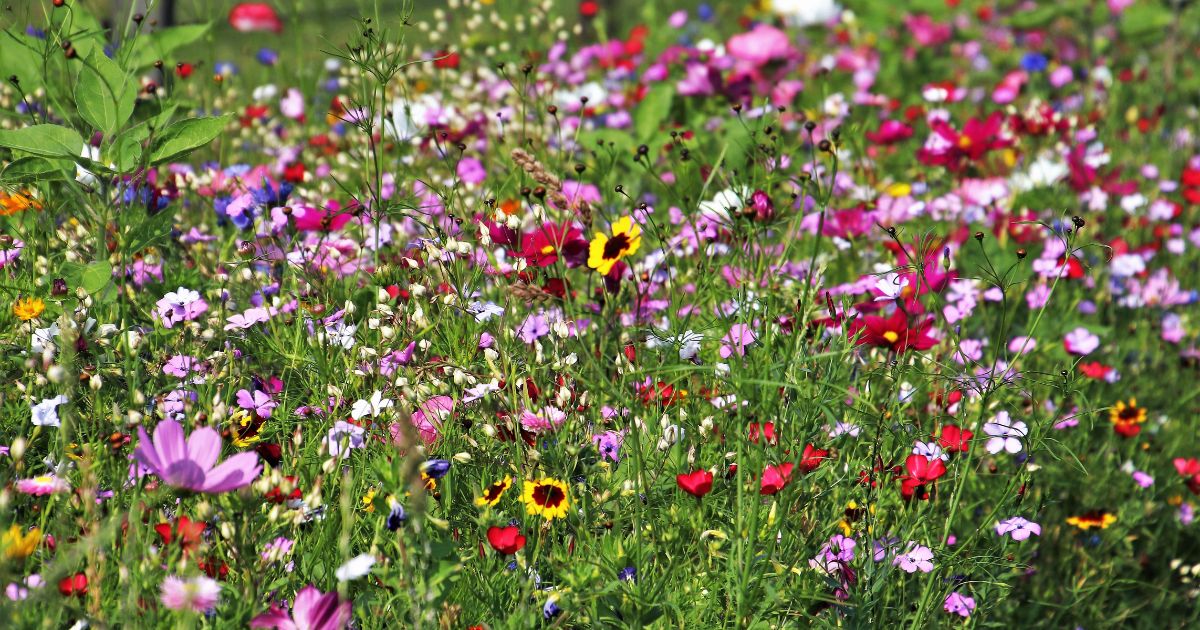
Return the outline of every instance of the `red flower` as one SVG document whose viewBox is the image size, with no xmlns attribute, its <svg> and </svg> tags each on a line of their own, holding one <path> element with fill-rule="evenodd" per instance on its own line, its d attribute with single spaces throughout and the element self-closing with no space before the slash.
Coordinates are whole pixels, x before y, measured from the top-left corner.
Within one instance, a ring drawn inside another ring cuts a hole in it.
<svg viewBox="0 0 1200 630">
<path fill-rule="evenodd" d="M 180 516 L 174 524 L 167 522 L 156 525 L 154 529 L 159 534 L 163 545 L 169 545 L 177 538 L 185 554 L 193 549 L 200 543 L 202 534 L 206 526 L 203 521 L 193 521 L 186 516 Z"/>
<path fill-rule="evenodd" d="M 1180 475 L 1185 478 L 1185 483 L 1189 490 L 1194 494 L 1200 495 L 1200 460 L 1194 457 L 1189 459 L 1175 458 L 1173 461 L 1175 467 Z"/>
<path fill-rule="evenodd" d="M 777 437 L 774 431 L 775 425 L 771 422 L 763 423 L 760 428 L 760 425 L 757 421 L 749 424 L 749 431 L 748 440 L 757 445 L 761 437 L 765 438 L 767 444 L 773 445 L 777 444 Z"/>
<path fill-rule="evenodd" d="M 787 486 L 790 481 L 794 466 L 795 465 L 790 462 L 778 465 L 769 465 L 764 469 L 760 486 L 760 494 L 767 495 L 771 495 L 775 494 Z"/>
<path fill-rule="evenodd" d="M 577 266 L 586 260 L 588 243 L 583 237 L 582 231 L 568 225 L 561 226 L 554 223 L 546 223 L 532 233 L 524 234 L 522 238 L 522 249 L 518 256 L 525 258 L 531 266 L 544 267 L 554 264 L 562 254 L 570 266 Z"/>
<path fill-rule="evenodd" d="M 82 597 L 87 593 L 88 579 L 84 573 L 80 572 L 74 575 L 62 579 L 58 584 L 58 589 L 62 595 L 67 596 L 75 595 Z"/>
<path fill-rule="evenodd" d="M 906 500 L 910 500 L 915 497 L 924 500 L 928 498 L 928 493 L 925 487 L 932 483 L 945 474 L 946 470 L 944 463 L 938 458 L 931 459 L 923 455 L 913 454 L 906 459 L 905 466 L 908 475 L 902 479 L 901 496 Z"/>
<path fill-rule="evenodd" d="M 940 436 L 936 436 L 938 443 L 948 452 L 968 452 L 970 447 L 969 441 L 973 436 L 973 432 L 969 430 L 961 428 L 955 425 L 946 425 L 942 428 Z"/>
<path fill-rule="evenodd" d="M 278 33 L 284 28 L 281 21 L 273 8 L 268 3 L 240 3 L 231 10 L 228 18 L 231 25 L 236 31 L 243 32 L 270 31 Z"/>
<path fill-rule="evenodd" d="M 457 52 L 443 51 L 438 51 L 435 56 L 434 67 L 440 69 L 458 69 L 460 62 L 460 56 Z"/>
<path fill-rule="evenodd" d="M 934 320 L 930 317 L 911 329 L 908 325 L 907 315 L 898 309 L 889 317 L 867 315 L 856 319 L 848 325 L 848 333 L 851 338 L 857 337 L 856 345 L 871 345 L 888 349 L 900 354 L 910 350 L 925 351 L 937 344 L 937 340 L 929 336 L 928 332 L 932 326 Z"/>
<path fill-rule="evenodd" d="M 698 470 L 690 473 L 682 474 L 677 475 L 677 483 L 680 488 L 686 492 L 698 498 L 702 497 L 712 491 L 713 477 L 712 473 L 706 470 Z"/>
<path fill-rule="evenodd" d="M 1102 380 L 1106 378 L 1113 368 L 1104 365 L 1098 362 L 1089 362 L 1078 364 L 1079 371 L 1089 378 Z"/>
<path fill-rule="evenodd" d="M 799 465 L 800 468 L 803 473 L 810 473 L 817 469 L 824 460 L 829 459 L 829 451 L 824 449 L 818 449 L 811 444 L 807 444 L 804 449 Z"/>
<path fill-rule="evenodd" d="M 527 538 L 519 533 L 519 528 L 515 526 L 500 527 L 492 526 L 487 530 L 487 537 L 490 545 L 501 554 L 506 555 L 510 555 L 514 554 L 525 546 Z"/>
<path fill-rule="evenodd" d="M 924 164 L 944 166 L 952 171 L 962 170 L 967 162 L 979 161 L 987 153 L 995 149 L 1009 147 L 1013 141 L 1004 130 L 1005 116 L 1000 112 L 995 112 L 986 119 L 971 118 L 964 126 L 961 132 L 954 129 L 947 121 L 934 121 L 931 125 L 934 134 L 917 153 L 918 160 Z"/>
<path fill-rule="evenodd" d="M 895 120 L 885 120 L 876 132 L 866 132 L 865 136 L 874 143 L 886 145 L 894 144 L 910 138 L 913 134 L 912 127 L 902 122 Z"/>
</svg>

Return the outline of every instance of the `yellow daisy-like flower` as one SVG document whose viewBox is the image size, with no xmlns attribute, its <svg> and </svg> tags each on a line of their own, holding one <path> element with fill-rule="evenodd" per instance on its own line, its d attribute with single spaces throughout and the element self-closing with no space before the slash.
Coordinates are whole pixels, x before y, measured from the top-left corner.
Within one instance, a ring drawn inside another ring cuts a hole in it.
<svg viewBox="0 0 1200 630">
<path fill-rule="evenodd" d="M 494 506 L 498 504 L 502 496 L 512 485 L 512 477 L 507 475 L 502 480 L 494 482 L 484 489 L 483 494 L 475 499 L 475 505 L 480 506 Z"/>
<path fill-rule="evenodd" d="M 25 192 L 17 191 L 8 191 L 0 190 L 0 216 L 6 216 L 27 210 L 41 210 L 42 206 L 40 202 Z"/>
<path fill-rule="evenodd" d="M 249 411 L 242 409 L 238 409 L 231 414 L 230 419 L 231 428 L 230 437 L 235 447 L 246 448 L 261 440 L 260 433 L 264 422 L 255 420 L 254 416 Z"/>
<path fill-rule="evenodd" d="M 8 559 L 22 559 L 31 555 L 42 540 L 41 530 L 36 527 L 26 532 L 22 531 L 21 527 L 14 524 L 0 536 L 0 547 L 3 551 L 3 556 Z"/>
<path fill-rule="evenodd" d="M 636 252 L 640 246 L 641 238 L 641 228 L 634 223 L 631 217 L 623 217 L 612 224 L 612 237 L 596 232 L 590 243 L 588 259 L 587 263 L 589 267 L 595 269 L 603 275 L 607 275 L 619 260 Z"/>
<path fill-rule="evenodd" d="M 1080 529 L 1086 531 L 1092 528 L 1105 529 L 1117 521 L 1117 517 L 1111 513 L 1102 510 L 1085 513 L 1079 516 L 1075 516 L 1067 518 L 1067 523 Z"/>
<path fill-rule="evenodd" d="M 1141 424 L 1145 422 L 1147 418 L 1147 413 L 1146 409 L 1138 407 L 1136 398 L 1131 398 L 1127 404 L 1123 401 L 1118 401 L 1110 410 L 1110 421 L 1115 425 L 1124 425 Z"/>
<path fill-rule="evenodd" d="M 17 318 L 23 321 L 28 321 L 36 318 L 41 315 L 45 308 L 45 304 L 42 299 L 34 297 L 23 297 L 13 304 L 12 311 Z"/>
<path fill-rule="evenodd" d="M 565 518 L 569 507 L 568 488 L 565 483 L 551 478 L 544 478 L 538 481 L 528 480 L 524 481 L 522 500 L 525 504 L 527 513 L 531 515 L 540 515 L 549 520 L 557 518 Z"/>
<path fill-rule="evenodd" d="M 365 511 L 369 513 L 374 513 L 375 507 L 373 503 L 374 499 L 378 492 L 378 488 L 372 487 L 364 494 L 361 500 Z"/>
</svg>

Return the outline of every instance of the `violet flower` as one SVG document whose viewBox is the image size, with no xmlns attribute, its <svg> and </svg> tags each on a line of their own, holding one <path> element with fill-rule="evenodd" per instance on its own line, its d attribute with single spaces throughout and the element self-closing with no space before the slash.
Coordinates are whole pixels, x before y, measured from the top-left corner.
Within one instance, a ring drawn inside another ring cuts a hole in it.
<svg viewBox="0 0 1200 630">
<path fill-rule="evenodd" d="M 174 420 L 165 420 L 155 427 L 153 441 L 148 435 L 144 427 L 139 427 L 139 443 L 134 453 L 136 460 L 169 485 L 190 491 L 217 494 L 237 489 L 250 484 L 263 469 L 258 463 L 258 455 L 253 452 L 242 452 L 214 467 L 220 454 L 222 443 L 219 433 L 210 427 L 203 427 L 196 430 L 185 440 L 182 426 Z"/>
</svg>

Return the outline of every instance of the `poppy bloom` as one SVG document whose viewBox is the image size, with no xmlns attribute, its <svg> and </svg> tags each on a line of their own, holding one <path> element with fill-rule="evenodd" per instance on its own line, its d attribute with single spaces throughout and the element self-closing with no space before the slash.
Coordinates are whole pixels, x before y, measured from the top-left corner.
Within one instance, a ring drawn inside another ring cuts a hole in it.
<svg viewBox="0 0 1200 630">
<path fill-rule="evenodd" d="M 1103 510 L 1096 510 L 1087 512 L 1078 516 L 1069 517 L 1065 522 L 1084 531 L 1094 528 L 1101 529 L 1106 529 L 1118 520 L 1116 516 Z"/>
<path fill-rule="evenodd" d="M 204 521 L 193 521 L 186 516 L 181 516 L 174 524 L 167 522 L 156 525 L 154 529 L 159 535 L 164 545 L 169 545 L 177 539 L 184 552 L 188 552 L 195 548 L 201 541 L 201 536 L 206 527 Z"/>
<path fill-rule="evenodd" d="M 633 222 L 632 217 L 623 217 L 612 224 L 612 237 L 597 232 L 590 243 L 587 263 L 588 267 L 595 269 L 603 275 L 608 275 L 618 261 L 636 252 L 640 246 L 641 240 L 641 228 Z"/>
<path fill-rule="evenodd" d="M 771 422 L 763 423 L 760 427 L 760 423 L 752 422 L 749 426 L 749 432 L 748 439 L 755 444 L 759 444 L 760 436 L 765 439 L 767 444 L 772 445 L 777 444 L 777 438 L 775 432 L 775 425 Z"/>
<path fill-rule="evenodd" d="M 544 478 L 538 481 L 526 480 L 524 484 L 522 500 L 525 504 L 527 513 L 531 515 L 541 515 L 547 520 L 552 520 L 558 518 L 565 518 L 569 507 L 568 488 L 565 483 L 552 478 Z"/>
<path fill-rule="evenodd" d="M 522 549 L 525 545 L 527 538 L 519 533 L 519 528 L 515 526 L 500 527 L 492 526 L 487 530 L 487 536 L 489 543 L 495 550 L 504 555 L 511 555 Z"/>
<path fill-rule="evenodd" d="M 713 476 L 711 472 L 702 469 L 689 473 L 681 474 L 677 475 L 677 483 L 680 489 L 698 498 L 700 498 L 707 494 L 712 490 Z"/>
<path fill-rule="evenodd" d="M 803 450 L 802 457 L 799 463 L 800 470 L 805 473 L 810 473 L 817 469 L 824 460 L 829 459 L 829 451 L 824 449 L 820 449 L 811 444 L 807 444 Z"/>
<path fill-rule="evenodd" d="M 910 350 L 922 351 L 933 347 L 939 342 L 928 334 L 934 319 L 927 319 L 915 327 L 909 328 L 907 315 L 898 308 L 890 317 L 868 315 L 854 320 L 848 327 L 848 333 L 851 338 L 857 337 L 856 345 L 870 345 L 888 349 L 900 354 Z"/>
<path fill-rule="evenodd" d="M 768 465 L 764 470 L 760 483 L 760 494 L 765 495 L 772 495 L 777 493 L 789 484 L 794 467 L 794 464 L 790 462 L 778 465 Z"/>
<path fill-rule="evenodd" d="M 1147 411 L 1143 408 L 1138 407 L 1135 398 L 1131 398 L 1128 403 L 1119 400 L 1110 411 L 1110 420 L 1116 433 L 1126 438 L 1135 437 L 1141 430 L 1141 425 L 1147 420 Z"/>
<path fill-rule="evenodd" d="M 70 596 L 74 595 L 82 597 L 87 594 L 88 584 L 88 579 L 84 573 L 80 572 L 72 576 L 66 577 L 59 581 L 58 585 L 58 589 L 61 594 L 65 596 Z"/>
<path fill-rule="evenodd" d="M 248 2 L 235 5 L 228 16 L 230 25 L 239 32 L 255 32 L 268 31 L 279 33 L 284 29 L 282 22 L 271 5 L 266 3 L 254 3 Z"/>
<path fill-rule="evenodd" d="M 1179 475 L 1185 478 L 1185 483 L 1189 490 L 1194 494 L 1200 495 L 1200 460 L 1194 458 L 1174 458 L 1173 463 Z"/>
<path fill-rule="evenodd" d="M 969 430 L 961 428 L 955 425 L 946 425 L 942 428 L 940 436 L 936 436 L 938 444 L 942 446 L 946 451 L 968 452 L 970 448 L 969 440 L 973 437 L 973 432 Z"/>
<path fill-rule="evenodd" d="M 902 481 L 901 495 L 904 499 L 909 500 L 914 497 L 924 500 L 928 498 L 928 494 L 924 487 L 934 482 L 946 473 L 945 465 L 940 458 L 930 458 L 923 455 L 913 454 L 906 459 L 905 466 L 907 474 Z"/>
<path fill-rule="evenodd" d="M 476 506 L 494 506 L 498 504 L 503 495 L 512 486 L 512 480 L 511 476 L 506 475 L 502 480 L 494 482 L 484 489 L 483 494 L 475 499 Z"/>
</svg>

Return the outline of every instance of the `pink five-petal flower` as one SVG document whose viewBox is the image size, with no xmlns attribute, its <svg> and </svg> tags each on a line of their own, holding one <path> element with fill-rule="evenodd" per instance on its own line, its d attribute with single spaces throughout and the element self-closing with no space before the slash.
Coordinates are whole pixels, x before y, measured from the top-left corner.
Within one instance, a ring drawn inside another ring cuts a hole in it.
<svg viewBox="0 0 1200 630">
<path fill-rule="evenodd" d="M 250 484 L 261 471 L 257 454 L 252 452 L 239 453 L 214 468 L 221 450 L 221 437 L 212 427 L 203 427 L 194 431 L 185 441 L 182 426 L 173 419 L 158 423 L 152 441 L 143 427 L 139 427 L 139 443 L 134 452 L 136 460 L 169 485 L 190 491 L 215 494 L 230 491 Z"/>
<path fill-rule="evenodd" d="M 267 613 L 256 616 L 250 623 L 250 628 L 274 628 L 280 630 L 339 630 L 345 627 L 352 617 L 351 601 L 342 601 L 336 592 L 322 593 L 310 584 L 298 592 L 290 615 L 285 609 L 273 605 Z"/>
</svg>

